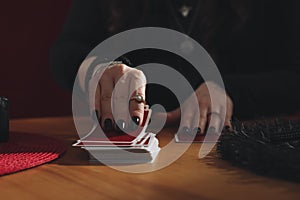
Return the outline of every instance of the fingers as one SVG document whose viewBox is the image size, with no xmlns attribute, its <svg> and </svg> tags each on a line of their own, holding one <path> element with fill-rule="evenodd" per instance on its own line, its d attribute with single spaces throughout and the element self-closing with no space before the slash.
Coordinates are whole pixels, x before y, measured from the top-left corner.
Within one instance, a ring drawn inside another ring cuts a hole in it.
<svg viewBox="0 0 300 200">
<path fill-rule="evenodd" d="M 194 125 L 193 120 L 194 122 L 194 111 L 193 106 L 189 106 L 184 108 L 183 107 L 182 112 L 181 123 L 180 132 L 184 134 L 192 134 L 193 129 Z M 193 103 L 192 105 L 194 105 Z"/>
<path fill-rule="evenodd" d="M 100 87 L 97 80 L 91 80 L 90 84 L 89 85 L 89 102 L 91 115 L 93 118 L 94 119 L 98 121 L 99 120 L 101 116 L 100 99 Z M 91 92 L 94 91 L 95 91 L 95 93 Z"/>
<path fill-rule="evenodd" d="M 144 108 L 144 104 L 135 101 L 131 101 L 129 105 L 130 94 L 135 95 L 141 95 L 145 99 L 145 90 L 146 80 L 144 75 L 141 71 L 125 66 L 127 65 L 120 64 L 107 67 L 98 83 L 96 79 L 91 82 L 90 91 L 97 91 L 94 97 L 90 92 L 90 99 L 94 98 L 96 102 L 90 101 L 91 109 L 92 111 L 96 110 L 98 114 L 98 119 L 101 119 L 100 122 L 102 128 L 106 131 L 110 131 L 114 129 L 121 131 L 126 131 L 129 127 L 129 122 L 131 122 L 131 117 L 133 119 L 136 125 L 140 125 L 141 121 L 143 120 Z M 130 106 L 130 113 L 132 117 L 129 114 L 129 108 Z"/>
<path fill-rule="evenodd" d="M 197 132 L 195 133 L 200 134 L 204 135 L 205 133 L 206 126 L 207 122 L 208 108 L 209 107 L 201 107 L 200 110 L 200 119 L 199 126 L 197 128 Z"/>
<path fill-rule="evenodd" d="M 188 107 L 184 106 L 182 117 L 181 129 L 181 133 L 189 133 L 203 135 L 206 133 L 220 133 L 223 126 L 224 118 L 227 124 L 230 124 L 230 120 L 232 115 L 232 106 L 228 108 L 224 108 L 220 105 L 215 105 L 212 111 L 210 97 L 202 96 L 198 99 L 199 111 L 196 111 L 195 106 L 198 104 L 193 104 L 190 102 L 184 104 L 190 105 Z M 223 110 L 228 110 L 224 113 Z M 196 117 L 199 116 L 199 118 Z M 226 117 L 225 114 L 226 113 Z"/>
<path fill-rule="evenodd" d="M 130 91 L 134 91 L 130 99 L 131 99 L 135 96 L 141 96 L 144 100 L 146 97 L 145 98 L 146 83 L 146 79 L 144 75 L 141 71 L 137 70 L 133 70 L 133 71 L 130 78 Z M 145 102 L 139 102 L 134 100 L 130 100 L 129 103 L 129 109 L 131 120 L 130 124 L 130 128 L 133 130 L 136 130 L 143 120 L 144 110 Z"/>
<path fill-rule="evenodd" d="M 200 119 L 197 127 L 194 128 L 194 132 L 197 134 L 204 135 L 206 130 L 206 128 L 208 121 L 208 112 L 210 107 L 211 101 L 210 103 L 210 98 L 204 97 L 206 96 L 200 96 L 202 97 L 198 97 L 199 112 L 198 116 L 200 113 Z M 195 114 L 197 114 L 196 112 Z"/>
<path fill-rule="evenodd" d="M 113 82 L 113 78 L 107 73 L 109 72 L 104 72 L 104 73 L 100 80 L 101 91 L 100 95 L 101 99 L 100 97 L 101 119 L 101 125 L 104 129 L 105 131 L 109 131 L 113 130 L 113 123 L 114 125 L 113 119 L 111 102 L 112 94 L 114 87 Z"/>
<path fill-rule="evenodd" d="M 115 83 L 113 93 L 112 99 L 113 101 L 113 115 L 116 123 L 115 124 L 115 128 L 120 131 L 125 131 L 128 129 L 129 115 L 129 108 L 128 104 L 130 85 L 130 81 L 128 78 L 128 74 L 129 68 L 125 66 L 121 65 L 118 67 L 114 68 L 114 78 L 113 82 Z"/>
<path fill-rule="evenodd" d="M 198 127 L 198 124 L 200 120 L 200 115 L 195 113 L 199 113 L 199 108 L 197 105 L 198 101 L 197 96 L 193 94 L 183 105 L 182 109 L 181 110 L 181 125 L 180 129 L 181 133 L 186 134 L 191 134 L 192 136 L 195 127 Z"/>
<path fill-rule="evenodd" d="M 208 113 L 208 119 L 209 121 L 208 126 L 207 133 L 219 133 L 221 129 L 222 125 L 222 119 L 221 121 L 222 117 L 220 111 L 214 111 L 216 112 L 212 112 Z"/>
<path fill-rule="evenodd" d="M 95 109 L 97 120 L 100 120 L 101 112 L 100 113 L 101 109 L 100 107 L 101 105 L 101 101 L 100 103 L 101 99 L 100 101 L 101 97 L 100 86 L 98 83 L 97 85 L 95 97 Z"/>
<path fill-rule="evenodd" d="M 224 124 L 225 130 L 232 130 L 232 126 L 231 121 L 233 114 L 233 104 L 231 100 L 232 99 L 228 99 L 227 103 L 227 107 L 225 115 L 225 120 Z"/>
<path fill-rule="evenodd" d="M 113 100 L 113 112 L 116 123 L 116 128 L 123 131 L 130 130 L 128 131 L 136 130 L 143 120 L 144 110 L 144 106 L 145 106 L 144 102 L 139 102 L 136 100 L 129 100 L 134 96 L 138 95 L 145 99 L 146 79 L 142 71 L 128 67 L 124 68 L 120 67 L 116 69 L 114 79 L 115 87 L 114 85 Z"/>
<path fill-rule="evenodd" d="M 145 99 L 145 91 L 146 79 L 144 75 L 141 71 L 128 67 L 122 64 L 118 64 L 108 68 L 105 70 L 99 82 L 99 85 L 97 89 L 95 100 L 95 106 L 101 120 L 101 125 L 105 131 L 110 131 L 114 129 L 122 131 L 126 131 L 130 128 L 129 124 L 132 120 L 136 126 L 140 125 L 143 119 L 144 109 L 144 103 L 140 103 L 135 101 L 130 101 L 130 106 L 129 104 L 130 94 L 135 95 L 140 95 Z"/>
</svg>

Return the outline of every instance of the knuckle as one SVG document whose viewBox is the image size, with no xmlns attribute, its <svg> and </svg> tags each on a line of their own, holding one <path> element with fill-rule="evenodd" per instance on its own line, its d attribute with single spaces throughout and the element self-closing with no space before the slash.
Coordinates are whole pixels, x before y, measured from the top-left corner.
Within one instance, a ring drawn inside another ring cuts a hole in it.
<svg viewBox="0 0 300 200">
<path fill-rule="evenodd" d="M 106 68 L 103 73 L 102 76 L 102 78 L 105 77 L 109 76 L 111 72 L 110 68 Z"/>
<path fill-rule="evenodd" d="M 144 73 L 143 72 L 143 71 L 137 69 L 133 69 L 132 72 L 132 73 L 136 79 L 137 79 L 141 80 L 146 81 L 146 77 Z"/>
<path fill-rule="evenodd" d="M 200 108 L 204 108 L 209 106 L 209 102 L 205 99 L 201 99 L 201 101 L 200 99 L 198 103 L 200 107 Z"/>
<path fill-rule="evenodd" d="M 138 77 L 142 79 L 146 79 L 145 74 L 144 75 L 143 71 L 139 70 L 136 71 Z"/>
<path fill-rule="evenodd" d="M 125 74 L 128 69 L 128 67 L 124 64 L 116 64 L 118 65 L 114 65 L 116 66 L 111 69 L 113 69 L 115 74 L 121 75 Z"/>
</svg>

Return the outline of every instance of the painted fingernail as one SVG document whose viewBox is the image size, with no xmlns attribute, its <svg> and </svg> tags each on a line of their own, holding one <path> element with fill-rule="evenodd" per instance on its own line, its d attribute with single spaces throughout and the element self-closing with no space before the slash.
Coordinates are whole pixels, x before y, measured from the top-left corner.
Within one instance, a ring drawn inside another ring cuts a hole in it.
<svg viewBox="0 0 300 200">
<path fill-rule="evenodd" d="M 194 127 L 193 133 L 199 135 L 201 135 L 201 128 L 199 127 L 195 128 Z"/>
<path fill-rule="evenodd" d="M 117 123 L 117 130 L 120 131 L 125 131 L 126 125 L 125 121 L 121 120 L 118 120 Z"/>
<path fill-rule="evenodd" d="M 105 131 L 112 131 L 113 130 L 113 126 L 112 121 L 111 119 L 106 119 L 104 122 L 104 127 Z"/>
<path fill-rule="evenodd" d="M 181 131 L 182 134 L 189 134 L 190 133 L 190 129 L 187 127 L 183 127 Z"/>
<path fill-rule="evenodd" d="M 140 122 L 140 118 L 135 116 L 133 116 L 132 118 L 132 122 L 133 121 L 131 125 L 131 129 L 132 131 L 136 131 L 138 128 Z"/>
<path fill-rule="evenodd" d="M 139 126 L 140 122 L 140 118 L 136 116 L 134 116 L 133 115 L 132 120 L 135 124 Z"/>
</svg>

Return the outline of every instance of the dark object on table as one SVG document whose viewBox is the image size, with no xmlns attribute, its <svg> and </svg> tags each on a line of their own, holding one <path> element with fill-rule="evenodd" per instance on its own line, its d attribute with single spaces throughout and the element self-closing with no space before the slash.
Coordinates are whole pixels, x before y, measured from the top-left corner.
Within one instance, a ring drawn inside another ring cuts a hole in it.
<svg viewBox="0 0 300 200">
<path fill-rule="evenodd" d="M 4 142 L 8 141 L 9 137 L 9 113 L 8 109 L 9 107 L 9 103 L 7 98 L 0 97 L 0 142 Z"/>
<path fill-rule="evenodd" d="M 253 123 L 244 123 L 237 121 L 233 122 L 234 128 L 233 132 L 225 131 L 221 136 L 217 149 L 223 159 L 230 161 L 234 164 L 253 171 L 261 175 L 279 178 L 283 178 L 288 180 L 300 182 L 300 121 L 290 121 L 281 119 L 281 120 L 276 119 L 271 121 L 269 120 L 258 121 Z"/>
</svg>

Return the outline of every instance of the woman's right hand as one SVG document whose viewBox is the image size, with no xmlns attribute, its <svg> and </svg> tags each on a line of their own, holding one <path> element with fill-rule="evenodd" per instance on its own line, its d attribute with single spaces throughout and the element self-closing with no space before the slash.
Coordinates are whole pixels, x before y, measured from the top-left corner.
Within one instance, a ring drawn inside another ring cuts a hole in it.
<svg viewBox="0 0 300 200">
<path fill-rule="evenodd" d="M 90 92 L 90 98 L 95 98 L 95 103 L 94 108 L 97 112 L 97 116 L 100 123 L 104 131 L 110 131 L 114 130 L 123 131 L 128 131 L 137 129 L 138 125 L 141 125 L 143 118 L 145 102 L 139 102 L 134 100 L 130 100 L 133 96 L 140 95 L 145 99 L 146 78 L 143 72 L 134 68 L 129 67 L 124 64 L 115 64 L 107 67 L 103 73 L 97 85 L 95 97 Z"/>
</svg>

